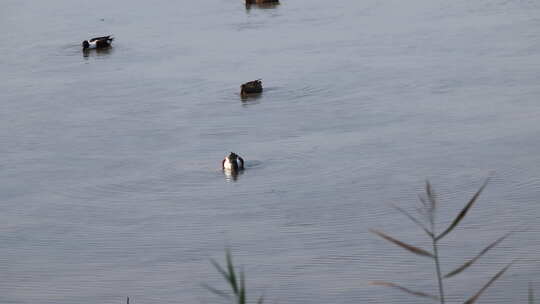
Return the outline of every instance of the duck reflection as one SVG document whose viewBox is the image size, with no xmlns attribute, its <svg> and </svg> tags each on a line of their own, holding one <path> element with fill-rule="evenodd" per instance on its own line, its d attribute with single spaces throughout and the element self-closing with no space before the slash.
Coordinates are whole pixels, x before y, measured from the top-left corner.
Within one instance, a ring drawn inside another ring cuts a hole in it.
<svg viewBox="0 0 540 304">
<path fill-rule="evenodd" d="M 89 57 L 98 56 L 106 56 L 112 53 L 113 52 L 113 48 L 111 47 L 105 47 L 107 48 L 89 49 L 83 49 L 82 52 L 83 58 L 88 59 Z"/>
<path fill-rule="evenodd" d="M 244 171 L 237 171 L 223 170 L 224 176 L 225 176 L 225 180 L 229 182 L 235 182 L 238 180 L 239 176 L 244 174 Z"/>
<path fill-rule="evenodd" d="M 262 96 L 262 94 L 256 94 L 244 95 L 240 94 L 240 100 L 241 100 L 243 105 L 254 104 L 255 104 L 259 103 Z"/>
<path fill-rule="evenodd" d="M 246 10 L 250 10 L 253 6 L 254 7 L 265 9 L 270 9 L 275 8 L 281 3 L 277 0 L 246 0 L 245 4 Z"/>
</svg>

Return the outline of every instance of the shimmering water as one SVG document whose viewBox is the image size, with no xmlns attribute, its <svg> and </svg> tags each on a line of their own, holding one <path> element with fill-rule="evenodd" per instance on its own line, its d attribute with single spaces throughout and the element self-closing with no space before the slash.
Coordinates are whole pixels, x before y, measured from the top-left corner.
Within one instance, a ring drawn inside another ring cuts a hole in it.
<svg viewBox="0 0 540 304">
<path fill-rule="evenodd" d="M 428 242 L 412 223 L 388 206 L 392 202 L 412 211 L 426 178 L 431 180 L 440 195 L 439 230 L 446 226 L 488 175 L 491 183 L 461 226 L 442 243 L 443 270 L 447 272 L 507 231 L 529 229 L 512 236 L 465 273 L 447 281 L 452 303 L 474 293 L 492 274 L 515 257 L 521 259 L 481 299 L 481 303 L 525 303 L 527 284 L 532 280 L 540 293 L 539 233 L 540 229 L 540 3 L 526 0 L 475 0 L 356 1 L 284 0 L 276 8 L 246 10 L 241 1 L 41 1 L 3 0 L 0 4 L 0 251 L 0 303 L 122 303 L 129 294 L 135 303 L 225 303 L 201 287 L 202 282 L 221 288 L 224 284 L 208 259 L 222 260 L 224 247 L 231 246 L 237 262 L 245 266 L 250 298 L 264 293 L 271 303 L 428 303 L 393 290 L 367 285 L 370 280 L 388 279 L 414 289 L 435 291 L 432 261 L 412 255 L 370 234 L 368 228 L 378 228 L 413 244 L 428 247 Z M 220 171 L 220 160 L 232 150 L 246 158 L 248 168 L 235 182 Z M 117 38 L 111 51 L 83 55 L 79 45 L 84 38 L 112 33 Z M 242 101 L 238 93 L 240 83 L 262 77 L 266 90 L 260 98 Z"/>
</svg>

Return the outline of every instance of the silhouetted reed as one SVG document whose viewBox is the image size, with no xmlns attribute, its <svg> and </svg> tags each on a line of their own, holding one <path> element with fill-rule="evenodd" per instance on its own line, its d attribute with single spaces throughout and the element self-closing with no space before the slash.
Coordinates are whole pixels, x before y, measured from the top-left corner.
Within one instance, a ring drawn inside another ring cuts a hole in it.
<svg viewBox="0 0 540 304">
<path fill-rule="evenodd" d="M 403 242 L 380 231 L 372 229 L 370 231 L 384 239 L 412 253 L 433 259 L 438 286 L 438 296 L 431 294 L 412 290 L 391 282 L 380 281 L 370 282 L 374 285 L 385 286 L 395 288 L 412 295 L 420 297 L 429 298 L 444 304 L 445 303 L 444 280 L 459 274 L 475 263 L 481 257 L 508 237 L 511 233 L 506 234 L 488 245 L 474 257 L 455 269 L 443 275 L 441 269 L 441 261 L 439 253 L 439 241 L 455 229 L 460 223 L 477 200 L 489 181 L 487 180 L 472 197 L 447 228 L 442 232 L 437 235 L 436 228 L 435 215 L 438 204 L 436 196 L 428 180 L 426 181 L 425 192 L 425 197 L 419 195 L 420 207 L 417 212 L 424 220 L 419 219 L 403 209 L 393 205 L 396 210 L 403 214 L 423 230 L 430 239 L 432 244 L 432 252 Z M 472 296 L 463 303 L 470 304 L 475 303 L 484 292 L 488 288 L 507 271 L 513 262 L 508 264 L 500 270 Z M 529 303 L 534 303 L 532 289 L 529 285 Z"/>
<path fill-rule="evenodd" d="M 530 304 L 534 304 L 534 295 L 533 290 L 532 283 L 529 283 L 528 294 L 528 303 Z"/>
<path fill-rule="evenodd" d="M 205 284 L 203 286 L 210 291 L 215 294 L 222 297 L 229 299 L 234 298 L 236 304 L 247 304 L 246 297 L 245 275 L 242 269 L 238 274 L 235 268 L 233 263 L 231 254 L 230 249 L 226 249 L 226 268 L 221 267 L 215 260 L 211 260 L 212 263 L 218 271 L 224 278 L 227 282 L 230 287 L 232 292 L 232 297 L 230 293 L 211 287 Z M 262 295 L 257 301 L 257 304 L 263 304 L 264 298 Z"/>
</svg>

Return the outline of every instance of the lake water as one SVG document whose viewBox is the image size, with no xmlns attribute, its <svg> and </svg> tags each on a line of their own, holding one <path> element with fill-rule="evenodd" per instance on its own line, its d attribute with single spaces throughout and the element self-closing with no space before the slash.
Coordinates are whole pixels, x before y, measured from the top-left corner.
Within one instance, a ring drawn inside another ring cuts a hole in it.
<svg viewBox="0 0 540 304">
<path fill-rule="evenodd" d="M 520 260 L 481 297 L 480 303 L 526 303 L 529 281 L 540 294 L 540 206 L 540 2 L 523 0 L 466 0 L 362 1 L 283 0 L 278 7 L 246 9 L 240 0 L 178 1 L 37 1 L 3 0 L 0 4 L 0 110 L 0 303 L 86 304 L 123 303 L 129 294 L 133 303 L 227 303 L 201 287 L 205 283 L 225 290 L 225 284 L 209 261 L 224 259 L 224 247 L 231 246 L 235 260 L 246 272 L 250 300 L 263 293 L 268 303 L 431 303 L 388 288 L 368 285 L 371 280 L 389 280 L 413 289 L 436 292 L 432 261 L 409 253 L 368 232 L 372 227 L 416 245 L 429 248 L 429 242 L 416 226 L 390 207 L 390 202 L 412 211 L 426 179 L 431 181 L 440 197 L 439 230 L 448 224 L 488 176 L 491 182 L 462 224 L 440 244 L 444 272 L 448 272 L 507 231 L 518 231 L 465 272 L 446 282 L 451 304 L 471 295 L 511 259 Z M 234 181 L 220 171 L 220 160 L 232 150 L 246 159 L 248 169 Z M 106 33 L 116 36 L 111 51 L 81 53 L 81 40 Z M 261 77 L 266 90 L 258 99 L 240 100 L 239 84 Z"/>
</svg>

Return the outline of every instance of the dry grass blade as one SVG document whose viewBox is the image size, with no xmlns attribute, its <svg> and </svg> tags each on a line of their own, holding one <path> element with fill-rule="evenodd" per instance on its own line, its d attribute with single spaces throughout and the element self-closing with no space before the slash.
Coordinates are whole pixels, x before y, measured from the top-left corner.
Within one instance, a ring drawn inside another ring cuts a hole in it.
<svg viewBox="0 0 540 304">
<path fill-rule="evenodd" d="M 532 283 L 529 283 L 528 292 L 528 303 L 530 304 L 534 304 L 534 295 L 533 290 Z"/>
<path fill-rule="evenodd" d="M 212 259 L 211 262 L 218 271 L 225 279 L 232 287 L 233 285 L 233 284 L 229 275 L 216 261 Z"/>
<path fill-rule="evenodd" d="M 238 283 L 236 278 L 235 271 L 230 250 L 231 249 L 226 249 L 226 258 L 227 268 L 226 270 L 214 260 L 211 260 L 211 262 L 218 271 L 225 279 L 230 286 L 234 294 L 238 299 L 239 295 Z M 207 289 L 213 293 L 220 296 L 227 297 L 231 297 L 227 293 L 216 289 L 211 287 L 207 285 L 202 285 Z"/>
<path fill-rule="evenodd" d="M 444 278 L 449 278 L 460 273 L 472 265 L 481 257 L 485 254 L 491 249 L 497 245 L 509 236 L 509 235 L 513 233 L 511 232 L 503 236 L 498 239 L 483 249 L 480 253 L 470 260 L 465 263 L 461 266 L 449 273 L 444 276 Z"/>
<path fill-rule="evenodd" d="M 238 301 L 239 304 L 245 304 L 246 302 L 246 297 L 245 280 L 245 276 L 243 271 L 241 271 L 240 274 L 240 287 Z"/>
<path fill-rule="evenodd" d="M 227 292 L 219 290 L 210 286 L 206 284 L 202 284 L 202 288 L 203 287 L 209 291 L 217 295 L 227 299 L 230 299 L 231 297 Z"/>
<path fill-rule="evenodd" d="M 391 237 L 379 231 L 372 229 L 370 229 L 371 232 L 407 250 L 418 255 L 432 257 L 430 258 L 434 258 L 433 254 L 425 250 L 405 243 Z"/>
<path fill-rule="evenodd" d="M 433 210 L 435 209 L 437 205 L 436 200 L 436 195 L 432 189 L 431 184 L 426 179 L 426 191 L 427 197 L 429 201 L 431 206 L 429 207 Z"/>
<path fill-rule="evenodd" d="M 421 196 L 423 195 L 418 194 L 418 198 L 424 207 L 427 207 L 428 206 L 426 200 Z"/>
<path fill-rule="evenodd" d="M 218 271 L 227 281 L 228 283 L 229 281 L 229 276 L 227 272 L 214 260 L 212 258 L 211 262 Z"/>
<path fill-rule="evenodd" d="M 428 236 L 433 237 L 433 233 L 426 228 L 425 225 L 418 220 L 405 210 L 397 206 L 392 204 L 393 209 L 394 208 L 406 216 L 412 221 L 416 224 L 421 228 L 423 229 L 426 234 L 428 234 Z"/>
<path fill-rule="evenodd" d="M 448 228 L 438 236 L 436 238 L 437 241 L 441 239 L 455 228 L 466 215 L 468 211 L 472 206 L 488 183 L 488 178 L 480 188 L 474 195 L 467 204 L 461 211 Z"/>
<path fill-rule="evenodd" d="M 232 257 L 230 249 L 226 249 L 226 259 L 229 276 L 229 281 L 232 287 L 235 294 L 239 294 L 238 286 L 235 274 L 234 265 L 233 267 Z"/>
<path fill-rule="evenodd" d="M 234 298 L 236 304 L 247 304 L 247 291 L 246 287 L 245 274 L 242 268 L 235 270 L 233 262 L 231 253 L 228 248 L 226 251 L 226 269 L 213 260 L 210 261 L 222 275 L 230 286 L 232 290 L 232 294 L 221 290 L 219 290 L 204 284 L 202 286 L 211 292 L 219 296 L 229 299 Z M 263 295 L 258 299 L 257 304 L 263 304 L 264 299 Z"/>
<path fill-rule="evenodd" d="M 409 289 L 390 282 L 382 281 L 373 281 L 369 283 L 372 285 L 383 286 L 395 288 L 407 293 L 420 297 L 429 298 L 438 301 L 440 297 L 422 292 L 414 291 Z"/>
<path fill-rule="evenodd" d="M 466 304 L 471 304 L 475 303 L 484 291 L 493 283 L 504 274 L 513 263 L 514 262 L 511 262 L 496 274 L 473 296 L 465 302 L 463 303 Z"/>
</svg>

